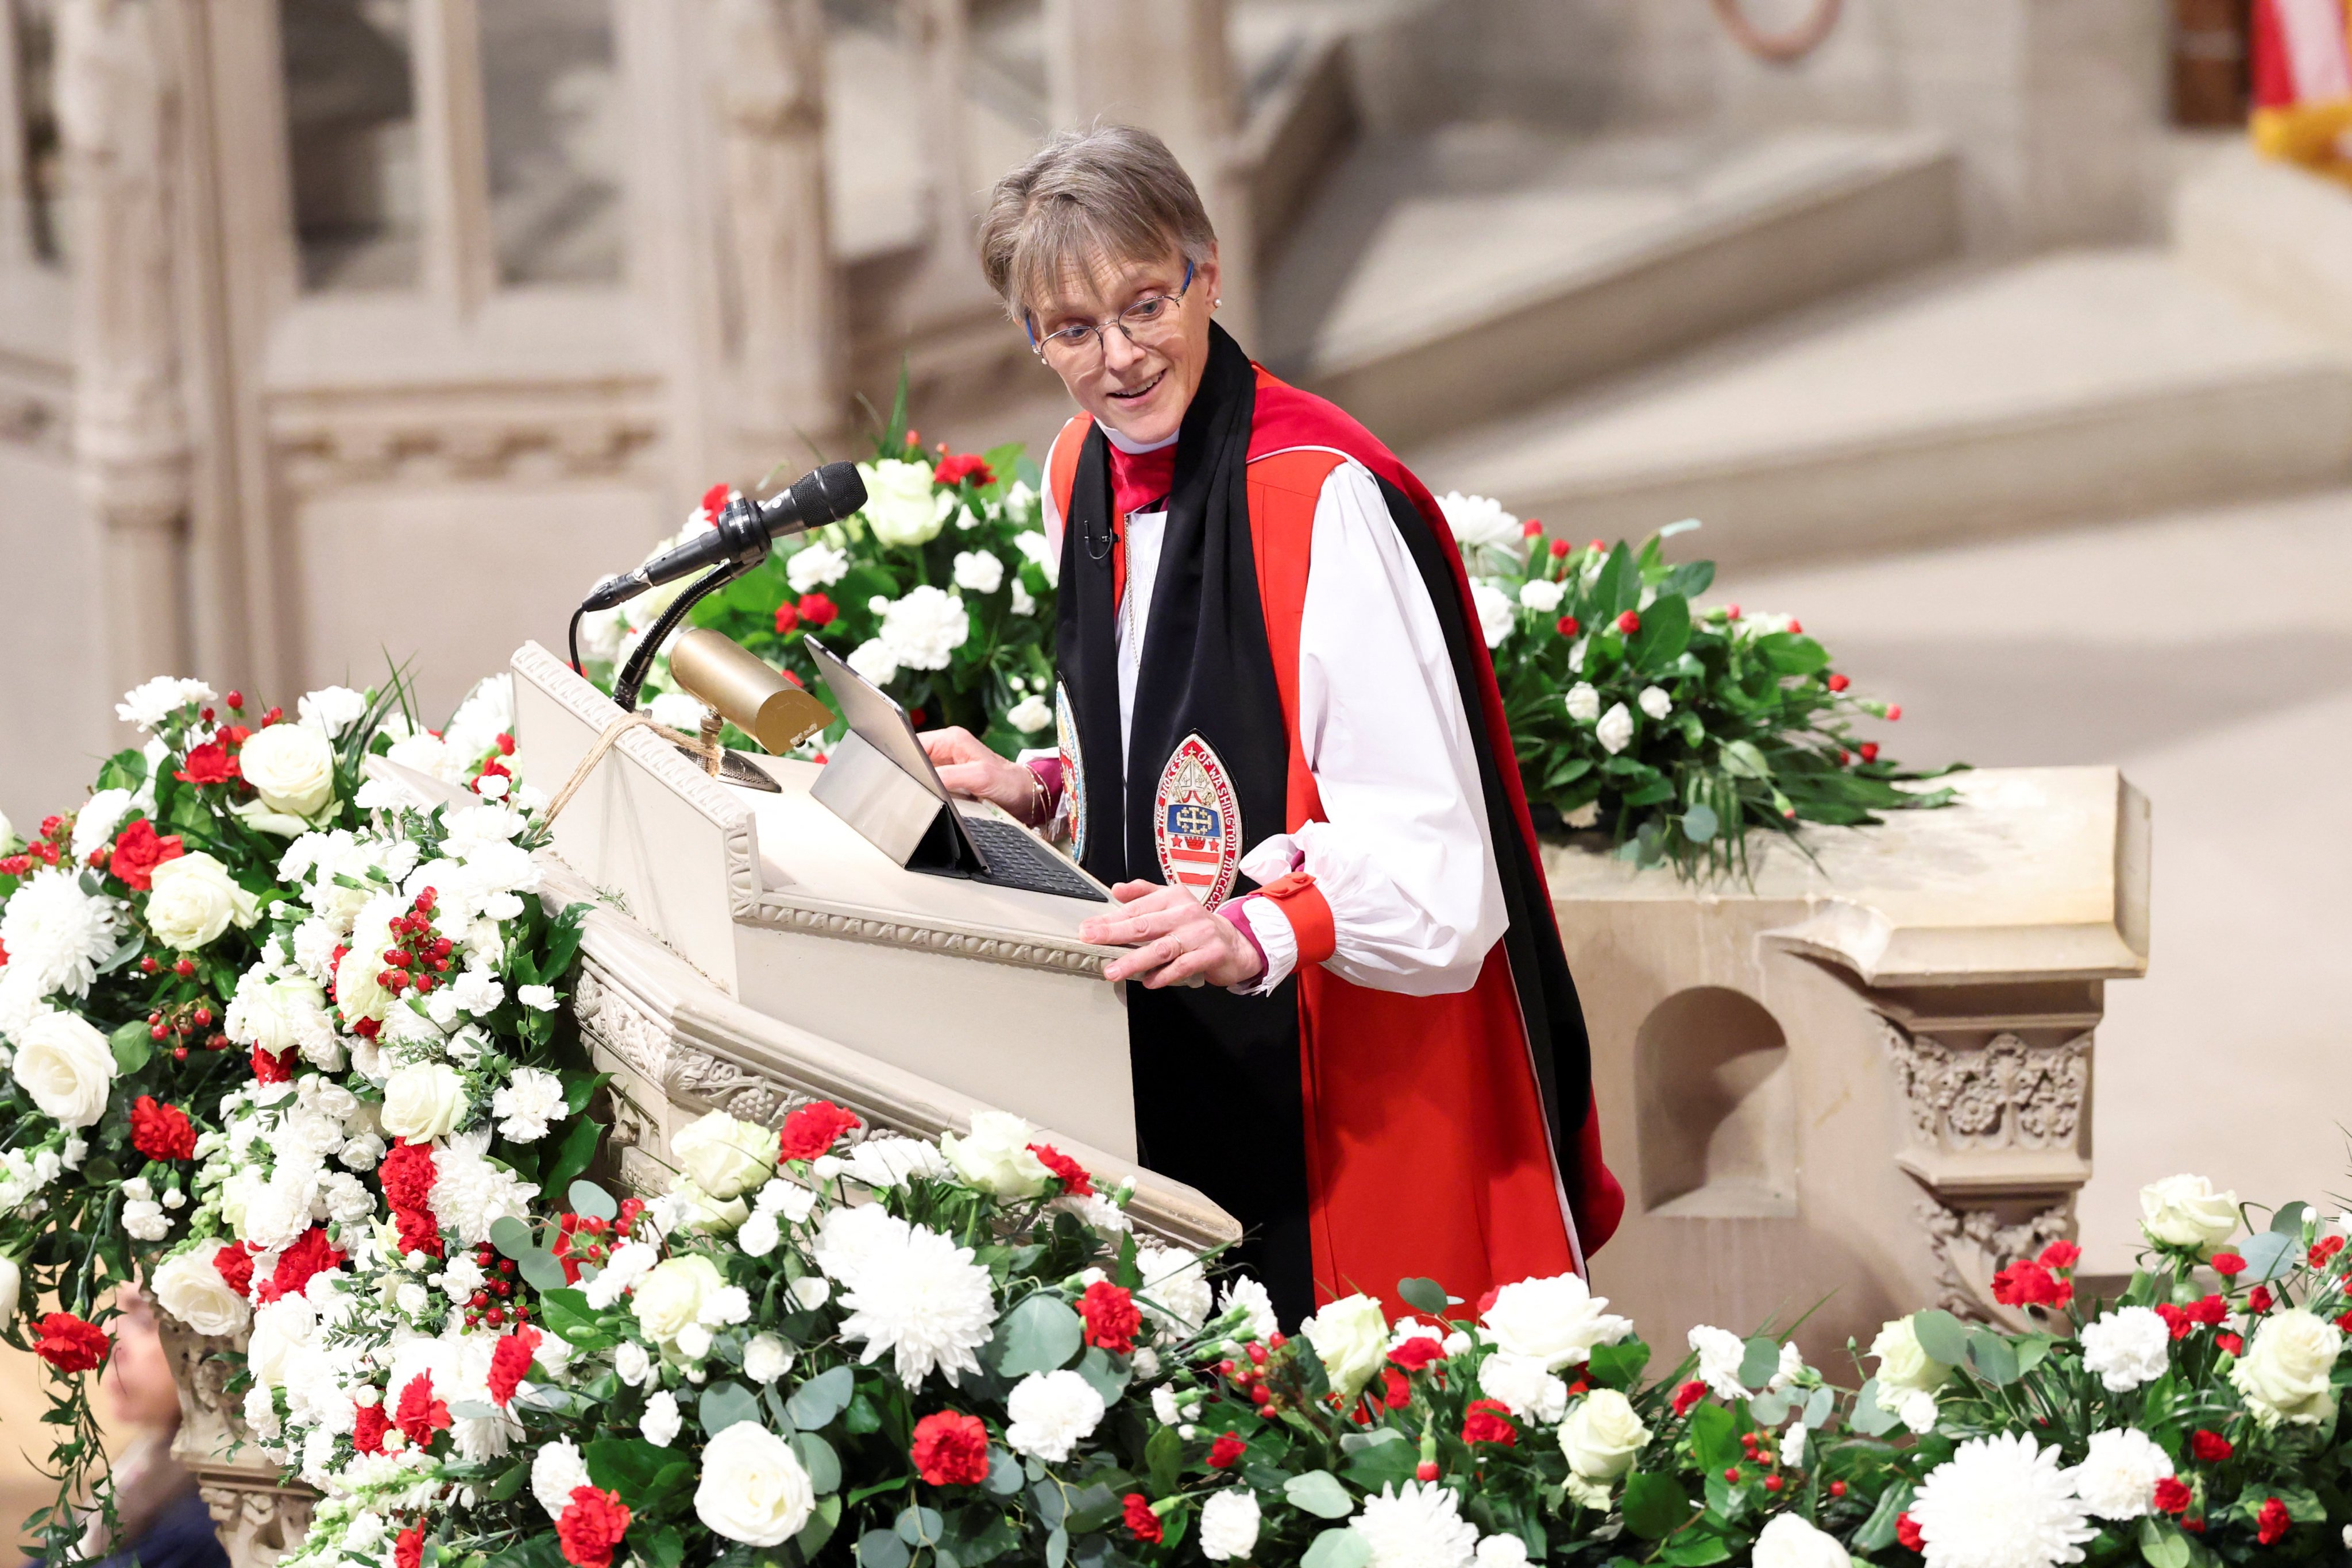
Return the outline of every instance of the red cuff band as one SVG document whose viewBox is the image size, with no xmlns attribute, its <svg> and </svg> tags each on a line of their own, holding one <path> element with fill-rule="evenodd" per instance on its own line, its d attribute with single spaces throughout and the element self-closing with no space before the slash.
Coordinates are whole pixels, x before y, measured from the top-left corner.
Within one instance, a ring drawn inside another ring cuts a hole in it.
<svg viewBox="0 0 2352 1568">
<path fill-rule="evenodd" d="M 1289 922 L 1298 945 L 1297 963 L 1299 968 L 1320 963 L 1331 957 L 1337 945 L 1331 912 L 1312 875 L 1293 871 L 1259 889 L 1259 895 L 1276 901 Z"/>
</svg>

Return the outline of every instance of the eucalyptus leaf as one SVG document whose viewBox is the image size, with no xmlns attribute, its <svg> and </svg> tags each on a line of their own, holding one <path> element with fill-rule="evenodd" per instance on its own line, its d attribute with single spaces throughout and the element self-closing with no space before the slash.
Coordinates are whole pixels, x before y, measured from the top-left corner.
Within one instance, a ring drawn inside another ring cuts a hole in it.
<svg viewBox="0 0 2352 1568">
<path fill-rule="evenodd" d="M 787 1399 L 786 1411 L 795 1426 L 812 1432 L 827 1425 L 846 1406 L 855 1392 L 855 1373 L 850 1367 L 839 1365 L 801 1384 Z"/>
<path fill-rule="evenodd" d="M 895 1521 L 894 1528 L 899 1539 L 908 1546 L 914 1547 L 935 1543 L 940 1540 L 944 1526 L 943 1518 L 938 1510 L 919 1506 L 910 1506 L 901 1511 Z"/>
<path fill-rule="evenodd" d="M 2311 1215 L 2310 1205 L 2299 1199 L 2285 1205 L 2275 1213 L 2269 1229 L 2273 1232 L 2285 1233 L 2299 1237 L 2304 1226 Z"/>
<path fill-rule="evenodd" d="M 1322 1531 L 1309 1545 L 1300 1560 L 1300 1568 L 1365 1568 L 1370 1562 L 1370 1547 L 1364 1537 L 1351 1528 L 1340 1527 Z"/>
<path fill-rule="evenodd" d="M 614 1218 L 618 1213 L 618 1204 L 604 1188 L 585 1179 L 573 1181 L 569 1190 L 569 1203 L 573 1212 L 583 1216 L 607 1220 Z"/>
<path fill-rule="evenodd" d="M 1719 818 L 1712 808 L 1703 803 L 1690 805 L 1681 818 L 1685 837 L 1695 842 L 1705 842 L 1714 839 L 1720 827 Z"/>
<path fill-rule="evenodd" d="M 1882 1405 L 1878 1398 L 1878 1383 L 1874 1377 L 1865 1381 L 1857 1394 L 1848 1422 L 1853 1430 L 1866 1436 L 1881 1436 L 1893 1430 L 1899 1423 L 1899 1417 Z"/>
<path fill-rule="evenodd" d="M 488 1234 L 492 1246 L 505 1258 L 518 1261 L 536 1249 L 530 1228 L 522 1220 L 510 1216 L 501 1216 L 492 1221 Z"/>
<path fill-rule="evenodd" d="M 799 1432 L 792 1438 L 793 1447 L 810 1477 L 812 1489 L 820 1498 L 837 1491 L 842 1479 L 841 1462 L 831 1444 L 824 1436 L 813 1432 Z"/>
<path fill-rule="evenodd" d="M 1945 1365 L 1957 1367 L 1965 1364 L 1968 1332 L 1952 1313 L 1939 1309 L 1932 1309 L 1914 1313 L 1911 1321 L 1915 1334 L 1923 1352 L 1932 1360 Z"/>
<path fill-rule="evenodd" d="M 1399 1297 L 1417 1310 L 1433 1317 L 1442 1317 L 1449 1304 L 1445 1291 L 1434 1279 L 1416 1277 L 1400 1279 L 1398 1289 Z"/>
<path fill-rule="evenodd" d="M 2292 1234 L 2284 1231 L 2273 1230 L 2252 1236 L 2238 1250 L 2249 1265 L 2246 1279 L 2252 1282 L 2265 1282 L 2278 1279 L 2290 1270 L 2293 1259 L 2301 1253 L 2299 1232 Z"/>
<path fill-rule="evenodd" d="M 758 1423 L 760 1418 L 758 1397 L 743 1385 L 731 1382 L 718 1382 L 702 1390 L 698 1403 L 699 1419 L 706 1435 L 714 1436 L 730 1426 L 747 1421 Z"/>
<path fill-rule="evenodd" d="M 866 1532 L 856 1543 L 856 1555 L 859 1568 L 908 1568 L 911 1557 L 909 1548 L 893 1531 L 876 1530 Z"/>
<path fill-rule="evenodd" d="M 1353 1500 L 1339 1479 L 1328 1470 L 1316 1470 L 1287 1478 L 1283 1484 L 1284 1496 L 1295 1507 L 1321 1518 L 1337 1520 L 1348 1517 L 1354 1510 Z"/>
<path fill-rule="evenodd" d="M 1066 1365 L 1083 1343 L 1083 1324 L 1077 1314 L 1057 1298 L 1041 1293 L 1028 1297 L 1008 1313 L 999 1330 L 1001 1344 L 995 1370 L 1006 1377 L 1015 1377 L 1055 1370 Z"/>
<path fill-rule="evenodd" d="M 562 1264 L 551 1253 L 544 1250 L 531 1250 L 519 1258 L 519 1273 L 536 1290 L 548 1291 L 565 1288 L 568 1282 Z"/>
<path fill-rule="evenodd" d="M 1748 1388 L 1758 1389 L 1766 1386 L 1778 1372 L 1780 1353 L 1779 1342 L 1764 1335 L 1748 1338 L 1744 1344 L 1744 1352 L 1738 1373 L 1739 1382 Z"/>
</svg>

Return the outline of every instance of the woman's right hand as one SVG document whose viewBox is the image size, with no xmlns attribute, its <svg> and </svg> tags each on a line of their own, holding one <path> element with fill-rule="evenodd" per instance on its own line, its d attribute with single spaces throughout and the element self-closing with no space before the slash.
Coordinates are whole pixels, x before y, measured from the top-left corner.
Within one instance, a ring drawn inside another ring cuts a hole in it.
<svg viewBox="0 0 2352 1568">
<path fill-rule="evenodd" d="M 1033 826 L 1041 795 L 1033 771 L 1024 764 L 1003 758 L 961 726 L 922 732 L 919 738 L 943 784 L 952 792 L 994 803 L 1023 823 Z"/>
</svg>

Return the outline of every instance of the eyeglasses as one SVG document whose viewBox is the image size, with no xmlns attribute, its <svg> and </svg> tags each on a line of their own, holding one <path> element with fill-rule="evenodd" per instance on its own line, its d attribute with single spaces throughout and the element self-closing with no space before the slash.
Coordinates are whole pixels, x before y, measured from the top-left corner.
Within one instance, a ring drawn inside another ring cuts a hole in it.
<svg viewBox="0 0 2352 1568">
<path fill-rule="evenodd" d="M 1100 363 L 1107 349 L 1106 331 L 1114 325 L 1138 348 L 1157 347 L 1175 338 L 1181 320 L 1181 302 L 1193 278 L 1193 264 L 1187 260 L 1182 284 L 1172 293 L 1145 295 L 1111 317 L 1097 321 L 1076 322 L 1039 338 L 1034 320 L 1024 311 L 1024 322 L 1033 351 L 1043 361 L 1058 371 L 1090 369 Z"/>
</svg>

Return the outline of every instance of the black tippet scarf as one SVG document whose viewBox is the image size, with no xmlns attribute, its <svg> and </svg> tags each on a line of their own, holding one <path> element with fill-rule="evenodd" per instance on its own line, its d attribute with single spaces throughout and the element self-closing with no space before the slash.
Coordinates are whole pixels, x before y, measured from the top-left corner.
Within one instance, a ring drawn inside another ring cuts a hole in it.
<svg viewBox="0 0 2352 1568">
<path fill-rule="evenodd" d="M 1209 362 L 1181 426 L 1132 715 L 1133 760 L 1121 755 L 1112 535 L 1127 520 L 1113 517 L 1108 445 L 1099 424 L 1085 438 L 1065 527 L 1056 625 L 1056 662 L 1078 731 L 1085 790 L 1085 868 L 1103 881 L 1163 880 L 1155 844 L 1152 805 L 1166 763 L 1187 737 L 1197 732 L 1223 762 L 1236 793 L 1240 820 L 1226 826 L 1242 850 L 1285 828 L 1289 738 L 1266 635 L 1252 547 L 1245 484 L 1255 401 L 1255 368 L 1232 337 L 1213 324 Z M 1139 1154 L 1146 1166 L 1198 1188 L 1241 1221 L 1247 1237 L 1232 1259 L 1265 1283 L 1283 1321 L 1294 1322 L 1314 1311 L 1295 978 L 1265 997 L 1239 997 L 1217 987 L 1127 990 Z M 1255 885 L 1240 877 L 1233 897 Z"/>
</svg>

